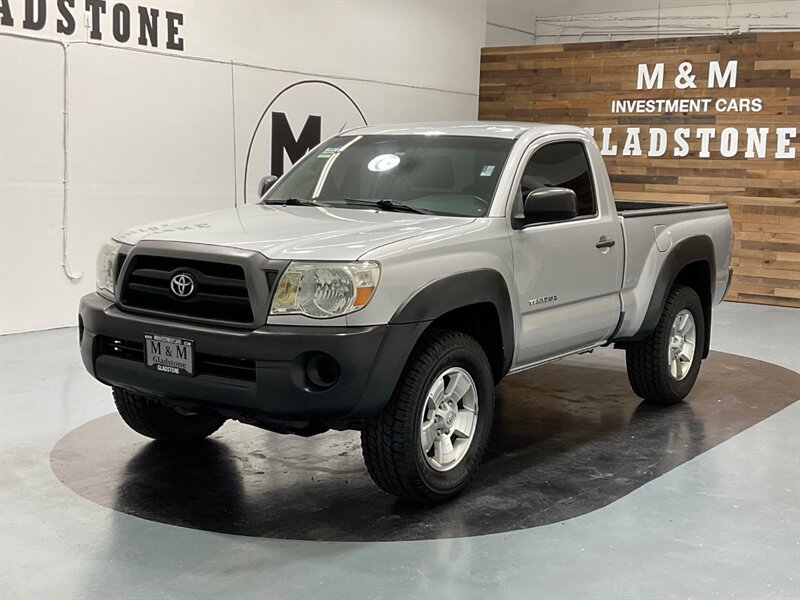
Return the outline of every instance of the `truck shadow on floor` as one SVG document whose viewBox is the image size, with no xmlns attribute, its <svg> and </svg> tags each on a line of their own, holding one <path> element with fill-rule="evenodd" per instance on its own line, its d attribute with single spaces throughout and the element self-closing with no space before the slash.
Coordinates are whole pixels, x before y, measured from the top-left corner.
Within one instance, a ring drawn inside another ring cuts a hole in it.
<svg viewBox="0 0 800 600">
<path fill-rule="evenodd" d="M 488 454 L 472 485 L 464 494 L 444 506 L 422 507 L 390 497 L 374 486 L 362 462 L 357 432 L 331 432 L 311 438 L 278 435 L 236 423 L 228 423 L 211 440 L 181 450 L 146 440 L 129 431 L 116 414 L 107 415 L 75 429 L 60 440 L 51 453 L 51 467 L 60 481 L 82 496 L 98 504 L 148 520 L 216 532 L 269 538 L 342 541 L 383 541 L 462 537 L 517 530 L 560 522 L 606 506 L 796 401 L 800 375 L 781 367 L 734 355 L 715 353 L 705 362 L 698 382 L 687 403 L 663 409 L 642 404 L 628 388 L 622 352 L 602 351 L 591 357 L 574 357 L 505 379 L 497 389 L 496 423 Z"/>
</svg>

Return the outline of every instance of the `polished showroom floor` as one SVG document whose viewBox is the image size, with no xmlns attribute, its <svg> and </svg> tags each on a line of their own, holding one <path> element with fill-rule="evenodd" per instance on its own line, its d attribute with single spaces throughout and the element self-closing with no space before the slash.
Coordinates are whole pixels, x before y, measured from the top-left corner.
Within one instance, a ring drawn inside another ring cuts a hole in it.
<svg viewBox="0 0 800 600">
<path fill-rule="evenodd" d="M 800 310 L 725 303 L 715 313 L 711 355 L 687 404 L 659 410 L 640 405 L 627 388 L 621 353 L 605 350 L 508 378 L 498 389 L 497 425 L 486 462 L 469 491 L 448 506 L 421 509 L 389 498 L 372 486 L 361 463 L 357 435 L 332 432 L 312 439 L 282 437 L 232 422 L 192 452 L 163 449 L 126 430 L 114 412 L 109 390 L 89 377 L 80 365 L 74 328 L 0 337 L 0 598 L 9 598 L 466 598 L 800 598 L 800 388 Z"/>
</svg>

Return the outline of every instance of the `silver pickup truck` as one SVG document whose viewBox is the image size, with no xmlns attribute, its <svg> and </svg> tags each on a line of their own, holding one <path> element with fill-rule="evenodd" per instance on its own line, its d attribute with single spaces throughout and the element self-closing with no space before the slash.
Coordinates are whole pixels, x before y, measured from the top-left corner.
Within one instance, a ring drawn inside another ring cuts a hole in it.
<svg viewBox="0 0 800 600">
<path fill-rule="evenodd" d="M 437 502 L 453 497 L 469 483 L 485 452 L 492 428 L 495 386 L 503 377 L 568 355 L 611 344 L 625 350 L 632 391 L 646 401 L 664 405 L 679 402 L 690 392 L 709 347 L 712 307 L 722 299 L 730 282 L 731 222 L 726 206 L 614 201 L 603 160 L 591 137 L 583 129 L 558 125 L 476 122 L 364 127 L 339 134 L 312 150 L 280 178 L 262 178 L 258 203 L 133 229 L 115 236 L 99 252 L 96 292 L 83 297 L 78 313 L 82 361 L 93 376 L 112 387 L 117 409 L 127 424 L 140 434 L 171 443 L 197 443 L 231 418 L 275 432 L 314 435 L 330 429 L 360 429 L 363 455 L 373 480 L 386 492 L 419 502 Z"/>
</svg>

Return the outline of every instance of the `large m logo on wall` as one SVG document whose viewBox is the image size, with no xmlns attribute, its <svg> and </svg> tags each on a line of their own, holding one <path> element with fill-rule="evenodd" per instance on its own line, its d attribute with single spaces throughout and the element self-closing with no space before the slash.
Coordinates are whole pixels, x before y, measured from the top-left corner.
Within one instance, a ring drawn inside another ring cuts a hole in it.
<svg viewBox="0 0 800 600">
<path fill-rule="evenodd" d="M 281 112 L 272 112 L 271 157 L 271 175 L 282 176 L 284 172 L 284 162 L 287 157 L 292 164 L 296 162 L 321 141 L 322 119 L 321 115 L 309 115 L 299 135 L 295 138 L 286 114 Z"/>
<path fill-rule="evenodd" d="M 267 102 L 252 134 L 247 154 L 244 175 L 244 201 L 254 200 L 256 184 L 262 175 L 271 174 L 281 177 L 291 164 L 299 160 L 312 148 L 325 139 L 341 131 L 368 124 L 364 114 L 350 95 L 339 86 L 323 80 L 304 80 L 289 85 Z"/>
</svg>

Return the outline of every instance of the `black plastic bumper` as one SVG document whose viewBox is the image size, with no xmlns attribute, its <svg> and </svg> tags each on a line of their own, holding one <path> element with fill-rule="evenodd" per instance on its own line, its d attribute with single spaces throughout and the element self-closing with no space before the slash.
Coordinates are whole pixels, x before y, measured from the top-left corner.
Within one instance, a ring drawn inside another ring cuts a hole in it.
<svg viewBox="0 0 800 600">
<path fill-rule="evenodd" d="M 247 420 L 303 421 L 342 424 L 371 417 L 381 410 L 388 401 L 410 352 L 427 323 L 359 327 L 289 326 L 269 325 L 250 331 L 210 327 L 164 320 L 121 311 L 111 302 L 94 293 L 81 298 L 79 313 L 81 355 L 87 370 L 102 383 L 124 387 L 167 400 L 211 406 Z M 144 332 L 192 339 L 198 357 L 233 359 L 252 366 L 245 377 L 222 375 L 218 372 L 204 372 L 202 360 L 195 376 L 170 375 L 146 368 L 140 355 L 108 352 L 108 344 L 117 341 L 133 345 L 142 343 Z M 341 369 L 337 382 L 325 390 L 313 389 L 306 377 L 308 357 L 321 352 L 335 359 Z"/>
</svg>

